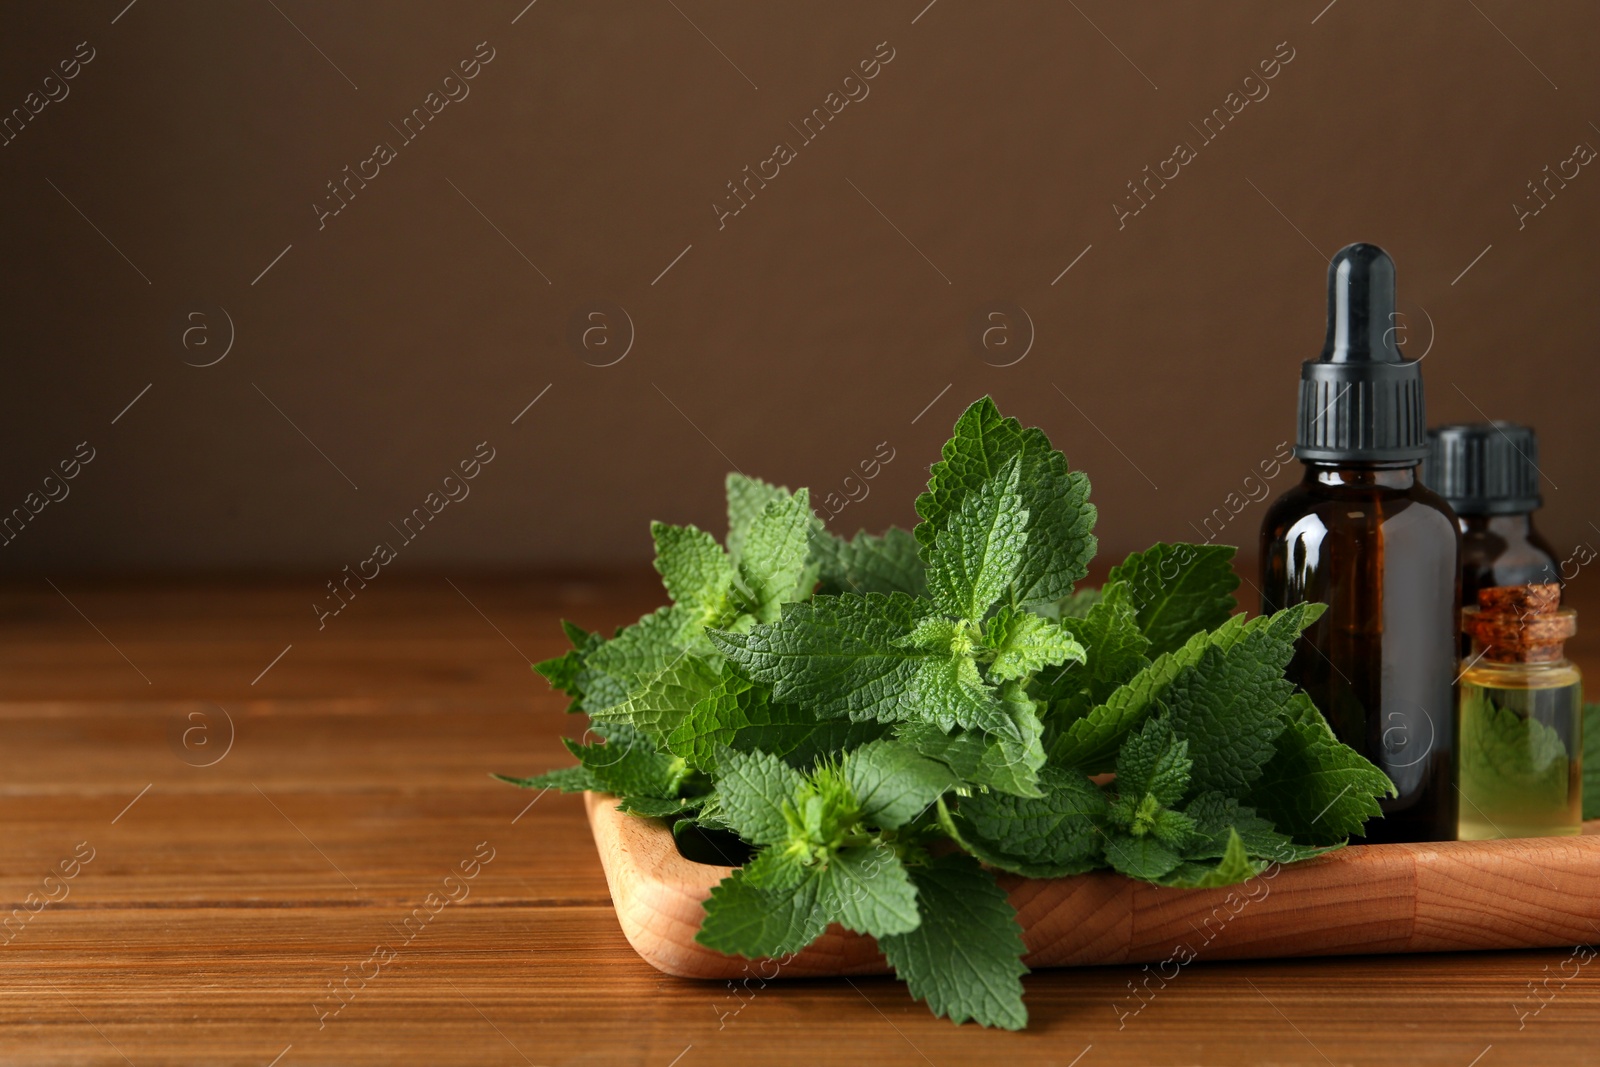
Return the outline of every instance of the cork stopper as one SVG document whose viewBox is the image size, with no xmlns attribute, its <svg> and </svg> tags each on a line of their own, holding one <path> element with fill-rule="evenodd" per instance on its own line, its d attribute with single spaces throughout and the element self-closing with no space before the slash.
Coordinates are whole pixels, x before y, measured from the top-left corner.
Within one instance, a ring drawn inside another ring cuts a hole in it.
<svg viewBox="0 0 1600 1067">
<path fill-rule="evenodd" d="M 1562 660 L 1564 642 L 1576 633 L 1576 611 L 1560 608 L 1561 588 L 1555 583 L 1491 587 L 1478 590 L 1478 606 L 1463 608 L 1461 629 L 1475 641 L 1481 658 L 1500 663 L 1548 663 Z"/>
</svg>

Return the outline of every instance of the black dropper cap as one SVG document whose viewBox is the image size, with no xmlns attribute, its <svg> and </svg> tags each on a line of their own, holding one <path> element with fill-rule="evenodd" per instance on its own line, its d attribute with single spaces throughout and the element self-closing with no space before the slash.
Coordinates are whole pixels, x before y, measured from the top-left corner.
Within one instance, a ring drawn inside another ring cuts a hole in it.
<svg viewBox="0 0 1600 1067">
<path fill-rule="evenodd" d="M 1533 428 L 1497 420 L 1491 423 L 1453 424 L 1430 430 L 1428 436 L 1431 450 L 1423 465 L 1423 482 L 1444 498 L 1458 515 L 1483 515 L 1529 513 L 1543 504 L 1539 490 L 1538 445 Z"/>
<path fill-rule="evenodd" d="M 1391 257 L 1375 244 L 1358 243 L 1345 246 L 1331 260 L 1328 275 L 1328 327 L 1321 358 L 1303 363 L 1295 454 L 1303 461 L 1417 462 L 1428 453 L 1419 362 L 1403 359 L 1395 344 L 1395 268 Z"/>
</svg>

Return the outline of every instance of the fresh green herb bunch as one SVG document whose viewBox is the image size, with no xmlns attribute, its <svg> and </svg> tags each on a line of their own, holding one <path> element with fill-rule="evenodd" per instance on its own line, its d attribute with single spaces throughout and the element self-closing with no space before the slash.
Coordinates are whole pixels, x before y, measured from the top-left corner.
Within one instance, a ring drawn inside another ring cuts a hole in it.
<svg viewBox="0 0 1600 1067">
<path fill-rule="evenodd" d="M 606 638 L 566 624 L 574 649 L 535 668 L 590 718 L 598 744 L 565 743 L 580 764 L 514 783 L 523 787 L 613 793 L 627 812 L 672 820 L 675 833 L 733 832 L 751 856 L 711 893 L 698 941 L 720 951 L 755 958 L 798 952 L 833 923 L 874 937 L 897 973 L 940 1016 L 1015 1029 L 1025 1026 L 1021 929 L 994 872 L 1053 878 L 1107 868 L 1156 885 L 1198 887 L 1237 884 L 1266 868 L 1336 848 L 1380 810 L 1374 798 L 1393 789 L 1385 774 L 1335 738 L 1318 709 L 1282 676 L 1297 636 L 1323 609 L 1309 604 L 1253 620 L 1234 613 L 1232 547 L 1161 543 L 1118 564 L 1100 589 L 1077 589 L 1096 550 L 1088 483 L 1037 428 L 1024 429 L 985 397 L 962 414 L 920 498 L 916 531 L 836 538 L 813 516 L 808 495 L 730 474 L 727 547 L 699 528 L 653 525 L 658 567 L 673 603 Z"/>
</svg>

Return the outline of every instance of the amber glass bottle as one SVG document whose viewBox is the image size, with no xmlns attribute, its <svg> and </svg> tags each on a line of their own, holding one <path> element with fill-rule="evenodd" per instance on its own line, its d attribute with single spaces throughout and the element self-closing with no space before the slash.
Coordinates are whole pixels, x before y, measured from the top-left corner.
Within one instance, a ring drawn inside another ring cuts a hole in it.
<svg viewBox="0 0 1600 1067">
<path fill-rule="evenodd" d="M 1304 601 L 1324 601 L 1329 608 L 1302 636 L 1288 672 L 1324 713 L 1338 736 L 1384 770 L 1398 788 L 1398 797 L 1381 801 L 1385 816 L 1366 826 L 1367 842 L 1450 840 L 1457 831 L 1455 722 L 1459 534 L 1449 505 L 1420 482 L 1417 468 L 1427 451 L 1419 366 L 1401 356 L 1393 343 L 1394 265 L 1378 247 L 1359 243 L 1341 250 L 1330 263 L 1328 336 L 1321 358 L 1303 364 L 1296 454 L 1305 466 L 1304 480 L 1275 501 L 1264 517 L 1260 546 L 1263 611 L 1277 610 Z"/>
<path fill-rule="evenodd" d="M 1424 483 L 1444 497 L 1457 516 L 1461 534 L 1462 603 L 1474 605 L 1480 589 L 1560 582 L 1559 564 L 1553 548 L 1535 528 L 1532 513 L 1541 506 L 1537 437 L 1531 428 L 1506 421 L 1446 425 L 1429 431 L 1430 452 L 1423 466 Z M 1472 656 L 1469 637 L 1463 632 L 1460 651 L 1464 659 Z"/>
<path fill-rule="evenodd" d="M 1559 566 L 1554 550 L 1534 526 L 1530 514 L 1459 515 L 1459 524 L 1463 535 L 1462 552 L 1463 602 L 1469 601 L 1480 589 L 1509 585 L 1559 582 Z"/>
</svg>

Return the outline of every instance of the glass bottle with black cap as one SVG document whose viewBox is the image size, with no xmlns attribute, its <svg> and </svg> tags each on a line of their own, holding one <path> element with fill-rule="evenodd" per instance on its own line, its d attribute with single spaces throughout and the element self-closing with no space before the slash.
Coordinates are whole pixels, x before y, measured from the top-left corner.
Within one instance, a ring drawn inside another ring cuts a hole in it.
<svg viewBox="0 0 1600 1067">
<path fill-rule="evenodd" d="M 1462 604 L 1476 606 L 1479 589 L 1562 582 L 1555 551 L 1533 525 L 1532 512 L 1542 505 L 1537 436 L 1532 428 L 1507 421 L 1497 422 L 1448 425 L 1429 430 L 1430 452 L 1423 466 L 1423 481 L 1447 501 L 1457 516 L 1462 537 L 1461 558 Z M 1463 657 L 1471 657 L 1470 639 L 1463 634 L 1461 648 Z"/>
<path fill-rule="evenodd" d="M 1328 271 L 1328 328 L 1321 357 L 1302 364 L 1296 454 L 1305 467 L 1304 479 L 1273 502 L 1264 518 L 1260 544 L 1263 609 L 1270 611 L 1307 601 L 1325 601 L 1329 608 L 1300 638 L 1288 675 L 1312 697 L 1340 738 L 1383 769 L 1395 784 L 1399 796 L 1380 800 L 1385 817 L 1367 822 L 1366 842 L 1453 840 L 1457 827 L 1455 723 L 1459 532 L 1449 505 L 1420 481 L 1416 468 L 1428 452 L 1420 365 L 1403 357 L 1394 344 L 1395 272 L 1393 260 L 1375 244 L 1352 244 L 1335 254 Z"/>
</svg>

